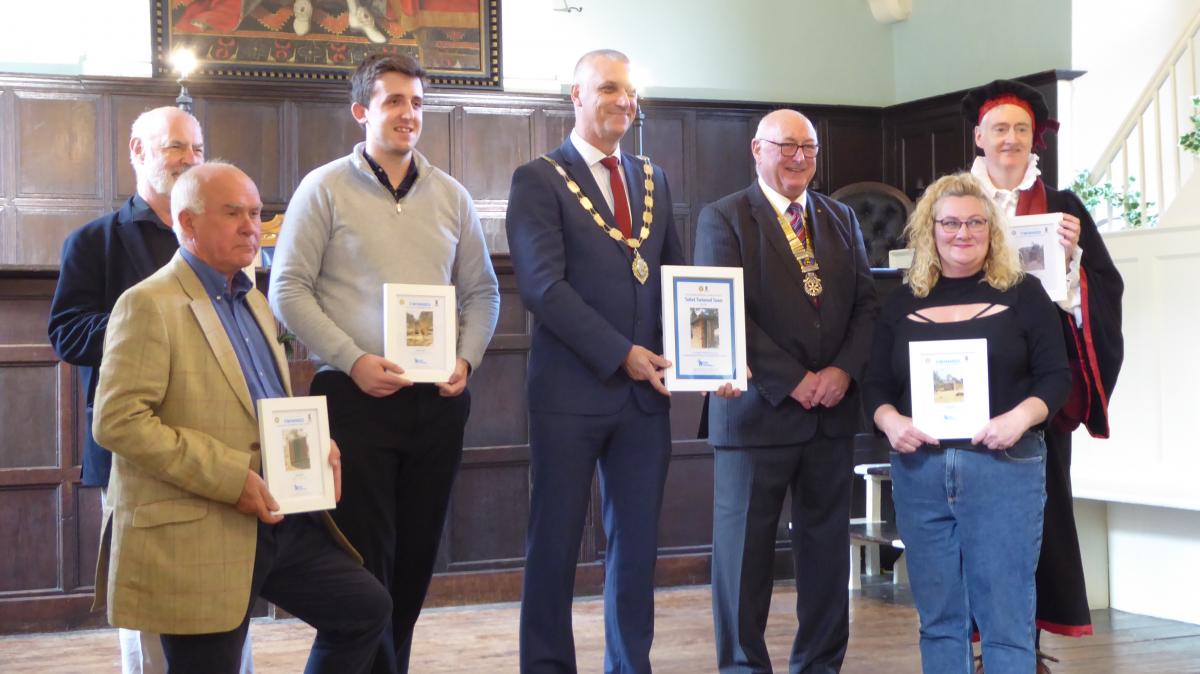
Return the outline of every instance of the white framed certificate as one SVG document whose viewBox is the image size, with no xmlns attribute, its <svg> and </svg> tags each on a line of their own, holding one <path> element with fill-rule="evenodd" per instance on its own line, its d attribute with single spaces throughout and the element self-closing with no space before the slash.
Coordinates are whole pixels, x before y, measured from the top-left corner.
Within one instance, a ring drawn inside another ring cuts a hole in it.
<svg viewBox="0 0 1200 674">
<path fill-rule="evenodd" d="M 665 384 L 669 391 L 713 391 L 730 382 L 739 390 L 747 390 L 746 337 L 744 306 L 743 273 L 741 267 L 661 266 L 664 357 L 674 364 L 665 371 Z"/>
<path fill-rule="evenodd" d="M 336 506 L 334 476 L 329 460 L 331 446 L 326 399 L 323 395 L 310 397 L 266 398 L 258 400 L 258 412 L 262 466 L 264 479 L 271 494 L 280 505 L 279 515 L 332 509 Z"/>
<path fill-rule="evenodd" d="M 446 383 L 454 371 L 457 358 L 457 308 L 455 286 L 445 285 L 384 284 L 384 357 L 404 368 L 404 377 L 417 383 Z"/>
<path fill-rule="evenodd" d="M 1038 278 L 1052 301 L 1058 302 L 1066 299 L 1068 294 L 1065 250 L 1061 244 L 1058 228 L 1063 219 L 1062 212 L 1010 217 L 1008 231 L 1010 244 L 1016 253 L 1021 267 L 1025 272 Z"/>
<path fill-rule="evenodd" d="M 990 418 L 990 397 L 988 385 L 987 339 L 916 341 L 909 343 L 910 367 L 910 384 L 913 424 L 919 429 L 938 439 L 970 439 L 987 424 Z"/>
</svg>

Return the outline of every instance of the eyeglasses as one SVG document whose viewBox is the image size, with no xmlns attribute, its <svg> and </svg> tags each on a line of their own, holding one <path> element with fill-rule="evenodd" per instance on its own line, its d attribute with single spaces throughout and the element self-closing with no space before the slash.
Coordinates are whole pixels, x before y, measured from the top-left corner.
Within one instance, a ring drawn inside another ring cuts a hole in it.
<svg viewBox="0 0 1200 674">
<path fill-rule="evenodd" d="M 989 223 L 988 219 L 980 218 L 974 218 L 963 221 L 956 219 L 947 219 L 935 220 L 934 222 L 941 227 L 943 233 L 950 235 L 957 234 L 963 225 L 966 225 L 969 232 L 974 233 L 978 233 L 987 227 Z"/>
<path fill-rule="evenodd" d="M 770 143 L 777 146 L 781 155 L 786 158 L 790 158 L 796 155 L 798 150 L 802 150 L 805 157 L 810 158 L 816 157 L 819 151 L 819 145 L 815 143 L 798 144 L 793 142 L 778 142 L 767 139 L 760 139 L 760 141 Z"/>
</svg>

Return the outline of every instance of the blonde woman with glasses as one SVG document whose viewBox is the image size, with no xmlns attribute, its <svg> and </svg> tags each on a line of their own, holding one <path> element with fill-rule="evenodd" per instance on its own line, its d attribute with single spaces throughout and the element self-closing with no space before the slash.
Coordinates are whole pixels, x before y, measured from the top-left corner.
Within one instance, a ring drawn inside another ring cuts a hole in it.
<svg viewBox="0 0 1200 674">
<path fill-rule="evenodd" d="M 902 285 L 887 299 L 877 325 L 864 389 L 868 412 L 889 440 L 897 522 L 905 547 L 914 600 L 920 615 L 920 643 L 924 673 L 969 674 L 973 671 L 971 644 L 972 615 L 978 624 L 987 674 L 1028 674 L 1036 668 L 1034 646 L 1035 574 L 1042 533 L 1046 449 L 1042 433 L 1046 421 L 1065 400 L 1070 377 L 1063 337 L 1055 319 L 1055 307 L 1037 279 L 1023 274 L 1008 244 L 1004 219 L 973 176 L 962 172 L 936 180 L 919 201 L 904 232 L 915 257 Z M 910 342 L 986 339 L 989 418 L 971 437 L 938 439 L 913 423 L 910 382 Z"/>
</svg>

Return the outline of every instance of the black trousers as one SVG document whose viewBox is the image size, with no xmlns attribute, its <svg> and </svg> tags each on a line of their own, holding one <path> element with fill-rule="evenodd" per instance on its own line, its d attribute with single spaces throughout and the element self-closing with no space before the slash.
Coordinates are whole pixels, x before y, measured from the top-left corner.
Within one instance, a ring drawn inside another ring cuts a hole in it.
<svg viewBox="0 0 1200 674">
<path fill-rule="evenodd" d="M 714 457 L 714 516 L 712 578 L 714 624 L 720 674 L 762 674 L 773 672 L 764 637 L 773 585 L 773 566 L 779 519 L 786 496 L 791 495 L 791 540 L 797 597 L 796 610 L 798 625 L 787 669 L 793 674 L 833 674 L 840 670 L 848 642 L 849 517 L 853 451 L 850 437 L 830 438 L 819 435 L 800 445 L 754 448 L 717 448 Z"/>
<path fill-rule="evenodd" d="M 317 632 L 304 672 L 309 673 L 349 674 L 367 672 L 390 613 L 391 601 L 381 584 L 337 544 L 312 514 L 287 515 L 282 522 L 272 526 L 259 522 L 251 593 L 245 618 L 237 628 L 228 632 L 196 635 L 160 635 L 169 674 L 237 674 L 240 669 L 243 645 L 248 627 L 250 611 L 256 597 L 261 596 L 316 628 Z"/>
<path fill-rule="evenodd" d="M 347 374 L 325 370 L 314 377 L 310 394 L 327 396 L 332 438 L 339 444 L 343 465 L 343 498 L 333 515 L 337 524 L 364 558 L 364 566 L 389 590 L 393 602 L 392 623 L 382 639 L 372 672 L 383 674 L 407 672 L 413 631 L 428 589 L 449 504 L 451 490 L 462 459 L 463 434 L 470 407 L 469 391 L 453 398 L 441 397 L 435 385 L 417 384 L 380 399 L 364 394 Z"/>
</svg>

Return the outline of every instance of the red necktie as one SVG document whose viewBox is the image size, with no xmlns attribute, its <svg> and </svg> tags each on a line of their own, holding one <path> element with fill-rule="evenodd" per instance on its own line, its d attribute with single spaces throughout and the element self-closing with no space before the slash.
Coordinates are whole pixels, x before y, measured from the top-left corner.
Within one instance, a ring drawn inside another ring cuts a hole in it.
<svg viewBox="0 0 1200 674">
<path fill-rule="evenodd" d="M 610 156 L 600 160 L 601 164 L 608 170 L 614 205 L 613 209 L 618 228 L 626 239 L 630 238 L 632 230 L 630 210 L 624 186 L 619 170 L 619 162 L 616 157 Z"/>
</svg>

